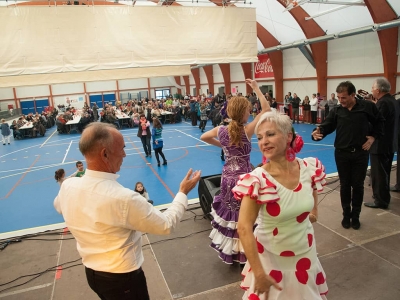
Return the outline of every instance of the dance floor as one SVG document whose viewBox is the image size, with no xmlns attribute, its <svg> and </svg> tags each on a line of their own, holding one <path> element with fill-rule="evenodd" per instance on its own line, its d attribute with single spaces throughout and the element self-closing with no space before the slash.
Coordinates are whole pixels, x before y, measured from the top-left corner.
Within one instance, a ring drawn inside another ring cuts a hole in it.
<svg viewBox="0 0 400 300">
<path fill-rule="evenodd" d="M 34 233 L 29 237 L 23 237 L 20 242 L 10 244 L 0 253 L 0 297 L 7 300 L 42 299 L 98 299 L 87 285 L 83 267 L 76 249 L 75 239 L 64 229 L 63 218 L 53 209 L 53 200 L 60 188 L 53 178 L 55 169 L 64 168 L 67 174 L 74 172 L 77 159 L 85 162 L 78 149 L 79 134 L 60 135 L 52 127 L 44 137 L 14 141 L 9 145 L 0 147 L 0 241 Z M 314 224 L 318 255 L 325 270 L 329 289 L 328 299 L 374 299 L 385 300 L 400 299 L 398 280 L 400 273 L 400 193 L 392 193 L 392 202 L 389 210 L 363 208 L 360 230 L 344 229 L 340 226 L 341 212 L 339 191 L 333 154 L 334 134 L 319 143 L 311 141 L 310 134 L 314 126 L 305 124 L 294 124 L 296 131 L 304 137 L 305 145 L 298 157 L 318 157 L 325 165 L 330 183 L 320 195 L 319 222 Z M 143 235 L 144 267 L 151 299 L 155 300 L 174 299 L 241 299 L 243 292 L 238 285 L 241 279 L 239 265 L 228 266 L 221 262 L 216 252 L 209 247 L 210 221 L 204 217 L 198 202 L 197 188 L 189 194 L 191 204 L 176 232 L 169 236 Z M 169 165 L 157 167 L 156 158 L 145 158 L 140 140 L 136 137 L 137 129 L 121 129 L 125 140 L 127 156 L 123 163 L 118 181 L 126 187 L 134 188 L 136 181 L 142 181 L 158 209 L 166 208 L 178 190 L 179 183 L 189 168 L 202 170 L 202 176 L 220 174 L 223 163 L 220 158 L 220 149 L 207 145 L 200 140 L 201 131 L 187 122 L 163 126 L 164 150 Z M 253 136 L 251 159 L 253 166 L 261 162 L 261 154 L 258 150 L 257 141 Z M 371 189 L 366 180 L 364 201 L 371 201 Z"/>
</svg>

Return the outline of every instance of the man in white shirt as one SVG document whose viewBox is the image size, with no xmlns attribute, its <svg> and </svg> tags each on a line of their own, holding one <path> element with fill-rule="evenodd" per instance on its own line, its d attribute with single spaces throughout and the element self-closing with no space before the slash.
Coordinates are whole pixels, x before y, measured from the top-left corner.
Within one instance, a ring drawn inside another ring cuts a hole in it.
<svg viewBox="0 0 400 300">
<path fill-rule="evenodd" d="M 105 123 L 95 122 L 88 125 L 82 134 L 79 144 L 79 148 L 86 160 L 87 166 L 85 174 L 82 178 L 70 178 L 64 182 L 54 202 L 55 209 L 63 215 L 66 225 L 74 236 L 77 242 L 77 248 L 86 271 L 86 275 L 89 285 L 101 299 L 111 300 L 132 299 L 145 300 L 149 299 L 145 276 L 141 268 L 143 257 L 141 240 L 142 232 L 154 234 L 170 234 L 181 219 L 187 207 L 187 195 L 196 185 L 200 178 L 200 171 L 194 171 L 190 170 L 180 184 L 180 188 L 170 207 L 163 213 L 157 210 L 138 193 L 124 187 L 117 182 L 118 172 L 126 155 L 124 149 L 125 145 L 123 136 L 113 125 Z"/>
<path fill-rule="evenodd" d="M 311 122 L 312 124 L 316 124 L 317 123 L 317 119 L 318 103 L 318 99 L 316 94 L 313 94 L 312 97 L 311 101 L 310 99 L 311 113 Z"/>
</svg>

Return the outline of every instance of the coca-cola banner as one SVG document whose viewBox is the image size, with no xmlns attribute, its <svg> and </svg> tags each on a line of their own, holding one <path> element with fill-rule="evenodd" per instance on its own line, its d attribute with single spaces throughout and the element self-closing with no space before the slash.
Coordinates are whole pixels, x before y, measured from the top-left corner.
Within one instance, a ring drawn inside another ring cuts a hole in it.
<svg viewBox="0 0 400 300">
<path fill-rule="evenodd" d="M 271 62 L 268 54 L 263 54 L 258 56 L 258 62 L 254 64 L 254 68 L 255 78 L 269 78 L 274 77 L 274 74 Z"/>
</svg>

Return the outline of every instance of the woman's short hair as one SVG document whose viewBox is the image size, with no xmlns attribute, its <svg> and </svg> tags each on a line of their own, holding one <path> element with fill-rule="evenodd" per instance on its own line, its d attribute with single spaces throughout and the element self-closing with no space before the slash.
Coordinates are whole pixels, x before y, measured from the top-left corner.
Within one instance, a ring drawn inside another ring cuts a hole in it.
<svg viewBox="0 0 400 300">
<path fill-rule="evenodd" d="M 290 119 L 288 115 L 283 114 L 279 113 L 276 109 L 271 109 L 273 110 L 263 113 L 261 116 L 255 127 L 255 133 L 258 134 L 258 129 L 261 124 L 265 122 L 272 122 L 276 124 L 277 129 L 285 135 L 289 134 L 292 130 L 292 124 Z"/>
</svg>

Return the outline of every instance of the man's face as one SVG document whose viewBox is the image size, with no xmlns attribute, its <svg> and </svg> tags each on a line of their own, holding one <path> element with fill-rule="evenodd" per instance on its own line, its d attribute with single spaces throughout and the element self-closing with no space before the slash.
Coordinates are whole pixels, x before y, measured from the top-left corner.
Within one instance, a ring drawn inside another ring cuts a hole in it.
<svg viewBox="0 0 400 300">
<path fill-rule="evenodd" d="M 108 156 L 110 168 L 110 172 L 112 173 L 116 173 L 119 171 L 123 161 L 123 158 L 127 156 L 124 149 L 125 145 L 123 137 L 119 132 L 113 132 L 114 137 L 114 141 L 112 146 L 108 150 L 109 155 Z"/>
<path fill-rule="evenodd" d="M 78 164 L 77 167 L 80 172 L 84 170 L 84 168 L 83 164 Z"/>
<path fill-rule="evenodd" d="M 337 93 L 338 101 L 340 102 L 341 106 L 346 108 L 350 109 L 354 106 L 356 102 L 355 97 L 355 93 L 353 93 L 350 95 L 349 96 L 347 91 L 342 91 L 344 92 Z"/>
<path fill-rule="evenodd" d="M 376 83 L 374 83 L 371 89 L 371 93 L 375 99 L 378 99 L 379 91 L 379 90 L 376 85 Z"/>
<path fill-rule="evenodd" d="M 297 94 L 295 92 L 293 95 L 294 98 L 297 98 Z"/>
</svg>

